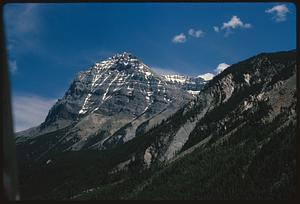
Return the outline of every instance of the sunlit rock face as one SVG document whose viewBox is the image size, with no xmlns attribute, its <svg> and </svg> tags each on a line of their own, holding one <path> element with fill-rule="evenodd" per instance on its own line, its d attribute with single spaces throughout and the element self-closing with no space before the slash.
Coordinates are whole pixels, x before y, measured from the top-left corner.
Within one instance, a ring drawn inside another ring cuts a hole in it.
<svg viewBox="0 0 300 204">
<path fill-rule="evenodd" d="M 158 124 L 163 120 L 193 98 L 193 94 L 189 93 L 186 89 L 182 88 L 184 84 L 174 83 L 168 80 L 163 76 L 156 73 L 132 54 L 124 52 L 125 53 L 115 55 L 103 61 L 96 63 L 85 71 L 78 73 L 63 97 L 57 101 L 55 105 L 51 108 L 44 122 L 31 133 L 35 133 L 32 137 L 66 128 L 70 129 L 65 134 L 60 136 L 61 143 L 67 143 L 64 147 L 69 150 L 78 150 L 85 148 L 104 149 L 125 142 L 134 138 L 136 134 L 137 129 L 142 132 Z M 193 90 L 200 90 L 201 85 L 196 86 L 193 82 Z M 145 125 L 141 128 L 141 124 L 151 119 L 149 125 Z M 23 133 L 19 133 L 19 139 Z M 25 141 L 20 139 L 16 141 Z M 160 116 L 156 117 L 160 112 Z M 202 82 L 199 78 L 199 83 Z"/>
</svg>

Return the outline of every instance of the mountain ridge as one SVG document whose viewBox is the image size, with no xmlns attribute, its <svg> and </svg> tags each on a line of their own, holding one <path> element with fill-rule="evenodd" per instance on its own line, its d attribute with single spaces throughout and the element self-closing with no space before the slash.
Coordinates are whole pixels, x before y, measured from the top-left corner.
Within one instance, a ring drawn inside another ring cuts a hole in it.
<svg viewBox="0 0 300 204">
<path fill-rule="evenodd" d="M 294 148 L 296 121 L 296 51 L 261 54 L 232 65 L 203 86 L 199 94 L 167 116 L 162 118 L 159 124 L 147 126 L 152 120 L 146 121 L 136 129 L 137 136 L 123 143 L 108 140 L 105 145 L 110 148 L 100 149 L 84 149 L 74 152 L 52 152 L 46 157 L 39 159 L 35 163 L 29 162 L 32 167 L 27 166 L 26 161 L 19 158 L 27 169 L 23 174 L 23 190 L 28 197 L 35 198 L 94 199 L 272 199 L 276 198 L 285 199 L 295 196 L 295 146 Z M 32 171 L 36 172 L 37 177 L 42 179 L 45 171 L 50 178 L 48 186 L 31 181 L 26 175 L 32 175 Z M 128 125 L 116 132 L 112 139 L 123 135 L 132 126 Z M 39 189 L 40 193 L 27 191 L 29 185 Z M 27 155 L 20 152 L 32 151 L 23 149 L 19 146 L 19 155 Z M 71 171 L 73 176 L 68 179 L 64 177 Z M 65 169 L 66 161 L 70 168 Z M 160 112 L 154 117 L 162 116 Z M 46 137 L 54 138 L 51 134 Z M 52 185 L 56 190 L 51 190 Z M 71 189 L 67 193 L 66 188 Z"/>
</svg>

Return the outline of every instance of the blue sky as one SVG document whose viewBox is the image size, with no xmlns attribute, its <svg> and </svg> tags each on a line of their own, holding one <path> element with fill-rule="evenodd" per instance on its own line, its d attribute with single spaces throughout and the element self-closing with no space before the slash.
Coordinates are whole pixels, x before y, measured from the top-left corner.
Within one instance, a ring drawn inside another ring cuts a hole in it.
<svg viewBox="0 0 300 204">
<path fill-rule="evenodd" d="M 81 3 L 79 4 L 6 4 L 4 8 L 4 19 L 14 111 L 16 125 L 18 130 L 26 128 L 33 124 L 38 124 L 42 119 L 56 99 L 62 97 L 74 77 L 78 72 L 86 69 L 96 61 L 100 61 L 116 53 L 125 51 L 133 53 L 145 63 L 159 72 L 168 73 L 176 73 L 193 76 L 206 73 L 217 74 L 216 68 L 222 63 L 230 65 L 262 52 L 269 52 L 296 49 L 296 10 L 294 5 L 290 3 L 125 3 Z M 29 104 L 36 104 L 40 107 L 40 111 L 33 108 L 37 113 L 32 116 L 36 119 L 35 123 L 23 124 L 17 119 L 26 111 L 26 115 L 30 114 Z M 20 108 L 21 102 L 27 105 Z"/>
</svg>

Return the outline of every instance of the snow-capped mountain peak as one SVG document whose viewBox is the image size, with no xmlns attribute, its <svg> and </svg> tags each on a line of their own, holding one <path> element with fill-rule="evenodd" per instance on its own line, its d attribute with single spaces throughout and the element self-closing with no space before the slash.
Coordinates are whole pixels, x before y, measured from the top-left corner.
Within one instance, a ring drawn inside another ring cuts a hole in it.
<svg viewBox="0 0 300 204">
<path fill-rule="evenodd" d="M 206 74 L 198 75 L 197 78 L 201 78 L 205 80 L 206 81 L 207 81 L 211 80 L 214 76 L 214 74 L 210 73 L 204 73 Z"/>
<path fill-rule="evenodd" d="M 178 75 L 163 75 L 163 77 L 167 83 L 181 88 L 181 89 L 185 90 L 189 93 L 193 95 L 197 95 L 199 93 L 203 86 L 206 82 L 203 78 L 197 77 L 193 77 L 181 75 L 176 74 Z"/>
<path fill-rule="evenodd" d="M 147 130 L 154 125 L 158 124 L 165 118 L 181 107 L 199 93 L 205 83 L 204 79 L 178 75 L 168 75 L 164 76 L 156 73 L 148 66 L 141 61 L 135 56 L 130 53 L 124 52 L 95 63 L 90 67 L 77 75 L 63 97 L 57 101 L 55 105 L 51 108 L 45 120 L 37 129 L 37 134 L 44 134 L 45 132 L 58 131 L 64 128 L 71 128 L 65 142 L 70 141 L 69 149 L 74 150 L 79 150 L 85 147 L 100 149 L 130 140 L 135 137 L 136 131 L 141 128 Z M 99 135 L 98 142 L 88 143 L 95 135 Z M 147 126 L 140 127 L 144 122 L 151 121 Z M 118 130 L 122 128 L 124 128 L 120 134 Z M 161 115 L 156 119 L 157 113 Z"/>
<path fill-rule="evenodd" d="M 186 90 L 198 91 L 189 87 L 181 88 L 187 84 L 178 84 L 170 83 L 162 76 L 152 71 L 150 67 L 145 64 L 136 57 L 130 53 L 125 52 L 120 54 L 117 54 L 102 61 L 97 62 L 87 69 L 79 73 L 75 78 L 63 97 L 50 109 L 45 121 L 37 129 L 37 134 L 58 130 L 68 127 L 72 127 L 68 135 L 67 141 L 72 141 L 69 148 L 73 150 L 78 150 L 87 145 L 86 142 L 94 136 L 101 133 L 98 143 L 89 144 L 95 148 L 101 148 L 107 144 L 111 145 L 134 138 L 137 128 L 144 122 L 151 119 L 153 121 L 149 127 L 158 123 L 193 98 L 192 94 Z M 129 124 L 129 129 L 113 138 L 114 132 Z M 156 114 L 160 113 L 166 111 L 165 116 L 155 119 Z"/>
<path fill-rule="evenodd" d="M 166 80 L 170 82 L 175 82 L 182 83 L 182 84 L 187 82 L 189 79 L 189 77 L 181 75 L 163 75 L 165 79 Z"/>
</svg>

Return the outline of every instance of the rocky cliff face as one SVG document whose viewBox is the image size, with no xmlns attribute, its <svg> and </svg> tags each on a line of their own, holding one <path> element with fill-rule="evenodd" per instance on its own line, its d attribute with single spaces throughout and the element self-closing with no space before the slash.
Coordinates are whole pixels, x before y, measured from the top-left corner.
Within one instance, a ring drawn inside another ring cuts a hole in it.
<svg viewBox="0 0 300 204">
<path fill-rule="evenodd" d="M 173 130 L 166 134 L 162 133 L 161 139 L 160 143 L 152 144 L 152 146 L 157 146 L 157 158 L 162 161 L 171 160 L 176 154 L 192 147 L 203 140 L 206 142 L 219 143 L 229 138 L 230 134 L 250 124 L 249 117 L 258 114 L 263 114 L 259 120 L 262 123 L 270 123 L 285 110 L 291 115 L 287 120 L 292 122 L 295 118 L 296 86 L 296 78 L 295 80 L 296 69 L 295 52 L 281 52 L 283 53 L 265 54 L 261 54 L 239 63 L 233 65 L 220 74 L 213 78 L 202 90 L 195 100 L 192 101 L 179 111 L 177 117 L 186 118 L 183 120 L 177 120 L 178 126 L 171 129 L 171 124 L 176 122 L 172 120 L 168 121 L 170 128 L 165 128 Z"/>
</svg>

